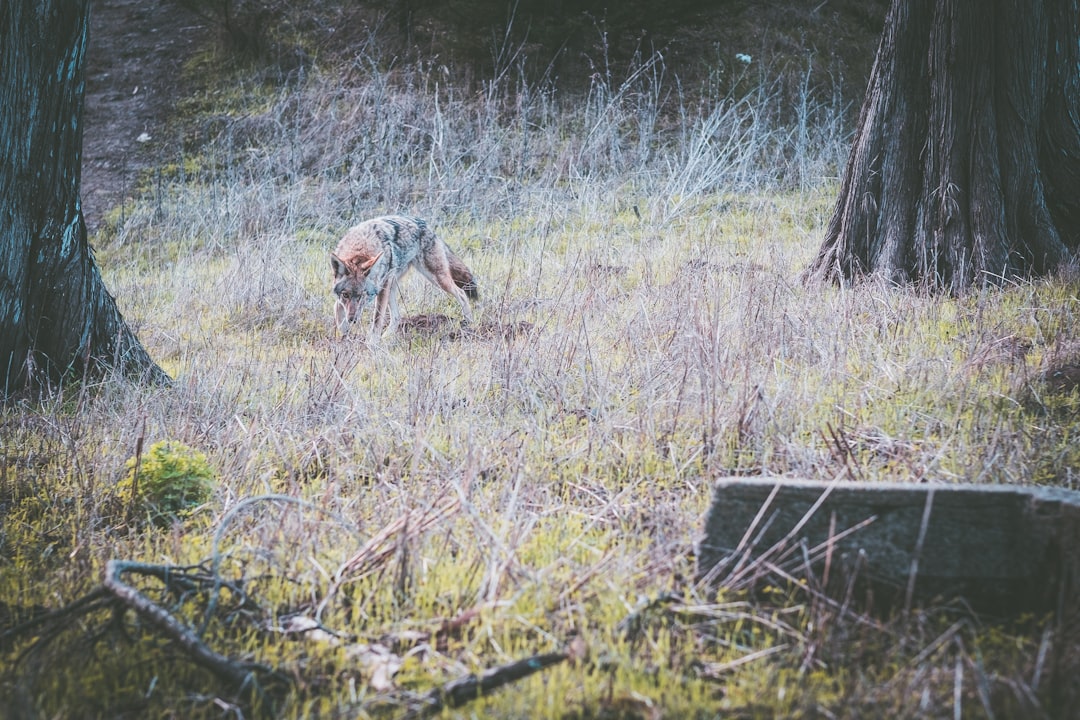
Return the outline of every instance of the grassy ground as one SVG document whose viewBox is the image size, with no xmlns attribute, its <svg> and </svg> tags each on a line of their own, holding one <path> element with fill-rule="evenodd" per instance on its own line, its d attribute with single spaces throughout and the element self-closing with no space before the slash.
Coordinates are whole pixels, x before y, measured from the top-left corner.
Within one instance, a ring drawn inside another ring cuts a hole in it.
<svg viewBox="0 0 1080 720">
<path fill-rule="evenodd" d="M 800 283 L 829 215 L 847 137 L 844 112 L 819 87 L 771 85 L 754 65 L 716 67 L 717 92 L 679 92 L 660 57 L 640 59 L 614 79 L 597 76 L 587 96 L 567 99 L 552 86 L 515 84 L 512 71 L 477 94 L 460 90 L 448 68 L 397 65 L 368 48 L 350 65 L 277 87 L 242 71 L 191 99 L 183 126 L 194 149 L 151 176 L 94 241 L 106 281 L 153 357 L 177 380 L 174 388 L 153 391 L 114 381 L 4 410 L 0 484 L 0 612 L 63 607 L 101 584 L 108 559 L 127 559 L 188 569 L 189 584 L 131 581 L 226 657 L 270 665 L 292 680 L 291 691 L 262 698 L 284 717 L 401 716 L 444 681 L 570 646 L 567 661 L 445 713 L 447 717 L 1007 717 L 1053 711 L 1048 653 L 1057 641 L 1044 617 L 991 626 L 945 607 L 886 622 L 836 611 L 799 584 L 707 589 L 693 585 L 693 546 L 715 477 L 737 474 L 1078 486 L 1077 395 L 1043 382 L 1045 371 L 1080 356 L 1080 283 L 1072 274 L 949 298 L 922 296 L 871 282 L 841 289 Z M 12 717 L 233 717 L 253 710 L 140 617 L 101 606 L 3 645 L 2 692 Z M 328 253 L 349 224 L 397 210 L 426 217 L 480 278 L 476 324 L 461 329 L 454 304 L 416 277 L 404 283 L 402 333 L 373 344 L 333 334 Z M 176 464 L 208 466 L 213 490 L 196 507 L 164 523 L 123 478 L 162 441 Z M 219 67 L 208 52 L 190 72 Z"/>
</svg>

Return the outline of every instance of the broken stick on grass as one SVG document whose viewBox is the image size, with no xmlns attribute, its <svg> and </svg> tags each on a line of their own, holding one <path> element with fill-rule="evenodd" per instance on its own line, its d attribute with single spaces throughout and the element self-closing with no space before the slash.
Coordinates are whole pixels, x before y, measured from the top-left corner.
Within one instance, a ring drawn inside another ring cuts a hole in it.
<svg viewBox="0 0 1080 720">
<path fill-rule="evenodd" d="M 123 604 L 175 642 L 196 663 L 208 669 L 237 688 L 242 689 L 255 687 L 259 676 L 271 676 L 278 675 L 270 667 L 255 663 L 234 661 L 216 652 L 198 638 L 195 633 L 166 610 L 152 601 L 135 588 L 123 582 L 120 577 L 126 573 L 144 574 L 159 577 L 162 571 L 161 566 L 132 561 L 110 560 L 106 565 L 104 587 Z"/>
<path fill-rule="evenodd" d="M 503 686 L 524 678 L 565 661 L 571 657 L 571 653 L 566 651 L 534 655 L 525 659 L 488 669 L 478 675 L 473 674 L 447 682 L 421 699 L 419 706 L 411 710 L 407 717 L 418 718 L 433 715 L 448 707 L 458 707 L 481 697 Z"/>
</svg>

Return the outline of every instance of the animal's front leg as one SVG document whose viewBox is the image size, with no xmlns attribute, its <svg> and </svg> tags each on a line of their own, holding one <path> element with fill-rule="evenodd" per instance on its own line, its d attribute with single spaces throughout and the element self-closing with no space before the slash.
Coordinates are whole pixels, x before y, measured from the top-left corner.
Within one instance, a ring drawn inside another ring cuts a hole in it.
<svg viewBox="0 0 1080 720">
<path fill-rule="evenodd" d="M 394 283 L 388 281 L 378 293 L 376 304 L 374 322 L 374 333 L 381 334 L 391 320 L 389 310 L 393 300 L 392 295 L 394 291 Z"/>
<path fill-rule="evenodd" d="M 397 282 L 390 283 L 388 303 L 389 313 L 389 330 L 391 334 L 395 333 L 398 327 L 400 318 L 399 305 L 399 286 Z"/>
</svg>

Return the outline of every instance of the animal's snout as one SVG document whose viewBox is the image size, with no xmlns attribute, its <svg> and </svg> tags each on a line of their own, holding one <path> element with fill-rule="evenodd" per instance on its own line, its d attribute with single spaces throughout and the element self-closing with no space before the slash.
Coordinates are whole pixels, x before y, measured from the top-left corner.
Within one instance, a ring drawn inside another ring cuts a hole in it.
<svg viewBox="0 0 1080 720">
<path fill-rule="evenodd" d="M 335 291 L 336 297 L 334 310 L 335 324 L 341 334 L 347 334 L 350 324 L 356 321 L 359 315 L 377 293 L 367 291 L 359 293 L 351 293 L 347 291 Z"/>
<path fill-rule="evenodd" d="M 350 323 L 354 319 L 355 312 L 350 308 L 348 303 L 339 296 L 336 300 L 334 310 L 335 324 L 338 330 L 342 334 L 346 334 Z"/>
</svg>

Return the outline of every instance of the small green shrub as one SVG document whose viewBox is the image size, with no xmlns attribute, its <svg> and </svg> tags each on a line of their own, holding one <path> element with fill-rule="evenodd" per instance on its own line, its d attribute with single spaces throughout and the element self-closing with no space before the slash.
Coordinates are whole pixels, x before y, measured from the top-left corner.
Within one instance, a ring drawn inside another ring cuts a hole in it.
<svg viewBox="0 0 1080 720">
<path fill-rule="evenodd" d="M 195 508 L 208 500 L 213 489 L 214 473 L 204 454 L 181 443 L 169 441 L 162 441 L 152 445 L 142 457 L 134 456 L 126 462 L 127 474 L 118 485 L 121 496 L 131 503 L 130 507 L 141 506 L 154 523 L 167 523 L 187 516 Z"/>
</svg>

